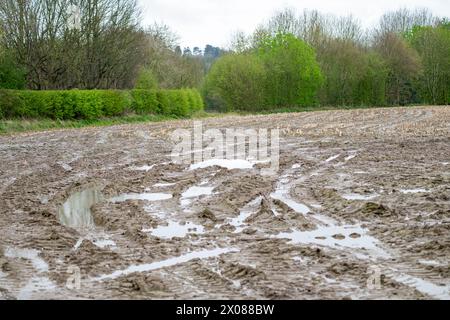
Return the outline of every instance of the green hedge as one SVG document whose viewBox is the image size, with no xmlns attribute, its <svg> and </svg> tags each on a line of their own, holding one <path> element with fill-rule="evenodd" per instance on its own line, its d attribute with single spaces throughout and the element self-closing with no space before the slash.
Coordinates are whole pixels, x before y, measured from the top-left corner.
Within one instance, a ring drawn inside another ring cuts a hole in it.
<svg viewBox="0 0 450 320">
<path fill-rule="evenodd" d="M 185 118 L 195 112 L 203 110 L 204 106 L 200 93 L 193 89 L 182 89 L 180 90 L 134 90 L 128 91 L 106 90 L 78 90 L 56 91 L 0 90 L 0 118 L 46 118 L 63 120 L 74 119 L 84 119 L 91 120 L 106 117 L 120 116 L 126 113 L 172 115 Z"/>
</svg>

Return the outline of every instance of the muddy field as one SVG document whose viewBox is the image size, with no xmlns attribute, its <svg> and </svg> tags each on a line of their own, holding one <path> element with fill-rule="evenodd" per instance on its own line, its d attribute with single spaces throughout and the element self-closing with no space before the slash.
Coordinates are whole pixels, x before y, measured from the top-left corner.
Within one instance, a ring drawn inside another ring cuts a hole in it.
<svg viewBox="0 0 450 320">
<path fill-rule="evenodd" d="M 220 166 L 197 168 L 172 163 L 170 157 L 173 145 L 169 137 L 175 128 L 192 128 L 192 121 L 57 131 L 0 137 L 0 299 L 450 299 L 450 107 L 418 107 L 410 108 L 341 111 L 261 116 L 213 118 L 202 121 L 206 128 L 277 128 L 281 130 L 279 175 L 261 176 L 258 162 L 247 168 L 228 168 Z"/>
</svg>

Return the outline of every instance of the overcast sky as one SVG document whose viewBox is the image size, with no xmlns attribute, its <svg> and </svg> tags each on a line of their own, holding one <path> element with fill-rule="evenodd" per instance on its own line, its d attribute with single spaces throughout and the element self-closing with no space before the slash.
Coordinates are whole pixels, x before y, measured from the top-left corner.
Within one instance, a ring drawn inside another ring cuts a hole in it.
<svg viewBox="0 0 450 320">
<path fill-rule="evenodd" d="M 432 10 L 436 15 L 450 17 L 450 0 L 377 0 L 373 1 L 353 0 L 138 0 L 143 10 L 144 23 L 162 22 L 170 26 L 180 37 L 180 44 L 184 47 L 188 46 L 193 47 L 198 46 L 202 48 L 207 44 L 218 46 L 227 46 L 231 35 L 234 31 L 241 30 L 251 34 L 258 24 L 270 18 L 272 13 L 285 7 L 291 7 L 301 11 L 305 9 L 316 9 L 324 13 L 332 13 L 338 15 L 345 15 L 352 14 L 358 18 L 366 28 L 375 24 L 384 12 L 404 7 L 411 8 L 426 7 Z"/>
</svg>

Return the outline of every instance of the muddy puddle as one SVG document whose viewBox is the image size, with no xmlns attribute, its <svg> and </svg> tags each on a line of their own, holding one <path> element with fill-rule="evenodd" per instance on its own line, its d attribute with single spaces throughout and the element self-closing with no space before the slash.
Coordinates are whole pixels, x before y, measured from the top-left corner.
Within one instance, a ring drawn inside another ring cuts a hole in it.
<svg viewBox="0 0 450 320">
<path fill-rule="evenodd" d="M 116 197 L 111 198 L 110 201 L 114 203 L 127 202 L 125 201 L 133 200 L 150 201 L 148 202 L 159 201 L 168 200 L 173 198 L 173 194 L 159 193 L 145 193 L 137 194 L 132 193 L 128 194 L 123 194 Z"/>
<path fill-rule="evenodd" d="M 334 248 L 346 247 L 347 248 L 360 249 L 364 251 L 369 251 L 368 255 L 388 258 L 389 256 L 383 249 L 379 247 L 380 242 L 376 239 L 366 234 L 369 231 L 359 226 L 319 226 L 315 231 L 304 231 L 294 230 L 290 232 L 277 234 L 276 238 L 283 239 L 289 239 L 290 243 L 295 244 L 300 244 L 304 245 L 311 244 Z"/>
<path fill-rule="evenodd" d="M 91 210 L 92 206 L 105 200 L 99 188 L 89 188 L 73 194 L 71 195 L 58 211 L 58 216 L 61 223 L 66 226 L 72 228 L 79 230 L 93 228 L 94 226 L 94 222 Z"/>
<path fill-rule="evenodd" d="M 165 222 L 169 224 L 165 226 L 160 226 L 154 229 L 145 229 L 141 231 L 151 234 L 153 236 L 158 237 L 164 239 L 183 238 L 190 234 L 204 234 L 204 227 L 200 225 L 195 224 L 191 222 L 187 222 L 183 224 L 181 223 L 169 220 Z"/>
<path fill-rule="evenodd" d="M 210 167 L 214 167 L 216 166 L 228 169 L 229 170 L 240 169 L 242 170 L 247 169 L 251 169 L 255 166 L 252 163 L 246 160 L 242 160 L 234 159 L 236 160 L 220 159 L 212 159 L 214 160 L 209 160 L 195 164 L 194 164 L 190 166 L 190 170 L 194 170 L 203 169 Z"/>
<path fill-rule="evenodd" d="M 375 199 L 380 196 L 377 194 L 369 194 L 365 195 L 361 194 L 352 193 L 350 194 L 346 194 L 342 196 L 345 200 L 354 201 L 367 201 Z"/>
<path fill-rule="evenodd" d="M 216 249 L 199 251 L 197 252 L 193 252 L 177 257 L 169 259 L 148 264 L 136 265 L 131 266 L 124 270 L 120 270 L 108 275 L 103 275 L 93 280 L 97 281 L 112 280 L 124 276 L 135 273 L 140 273 L 147 272 L 164 268 L 178 265 L 184 263 L 197 259 L 207 259 L 211 258 L 216 257 L 230 253 L 235 253 L 239 251 L 238 249 L 225 248 L 225 249 L 218 248 Z"/>
</svg>

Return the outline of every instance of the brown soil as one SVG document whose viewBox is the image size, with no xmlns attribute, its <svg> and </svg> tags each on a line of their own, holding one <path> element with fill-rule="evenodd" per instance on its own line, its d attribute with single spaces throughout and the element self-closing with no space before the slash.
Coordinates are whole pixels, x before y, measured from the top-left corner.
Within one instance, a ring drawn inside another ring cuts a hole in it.
<svg viewBox="0 0 450 320">
<path fill-rule="evenodd" d="M 213 118 L 203 121 L 206 128 L 281 128 L 279 176 L 261 176 L 257 169 L 235 170 L 213 167 L 191 171 L 188 166 L 172 164 L 170 133 L 177 128 L 192 128 L 192 121 L 179 121 L 75 130 L 64 130 L 0 137 L 0 299 L 424 299 L 450 299 L 450 107 L 417 107 L 407 108 L 340 111 L 260 116 Z M 132 193 L 170 193 L 173 199 L 159 201 L 131 200 L 123 202 L 102 201 L 91 208 L 96 228 L 88 232 L 77 231 L 61 224 L 57 214 L 60 208 L 72 194 L 91 188 L 99 188 L 105 199 Z M 309 206 L 311 213 L 301 214 L 285 203 L 272 197 L 281 179 L 288 181 L 290 200 Z M 187 233 L 171 238 L 152 235 L 153 229 L 170 225 L 170 221 L 188 229 Z M 212 194 L 200 196 L 182 205 L 182 194 L 192 187 L 201 185 L 213 188 Z M 67 284 L 72 266 L 80 269 L 81 287 L 70 289 Z M 216 256 L 195 258 L 195 253 L 219 248 L 233 250 Z M 374 268 L 379 270 L 380 285 L 376 288 L 367 285 Z M 246 207 L 249 212 L 240 229 L 232 223 Z M 302 237 L 311 233 L 310 240 L 290 241 L 293 230 Z M 104 277 L 133 266 L 137 267 L 114 277 Z M 173 259 L 191 255 L 191 259 L 172 264 Z M 365 241 L 374 241 L 376 248 L 365 247 Z M 135 169 L 144 166 L 155 166 L 147 171 Z"/>
</svg>

